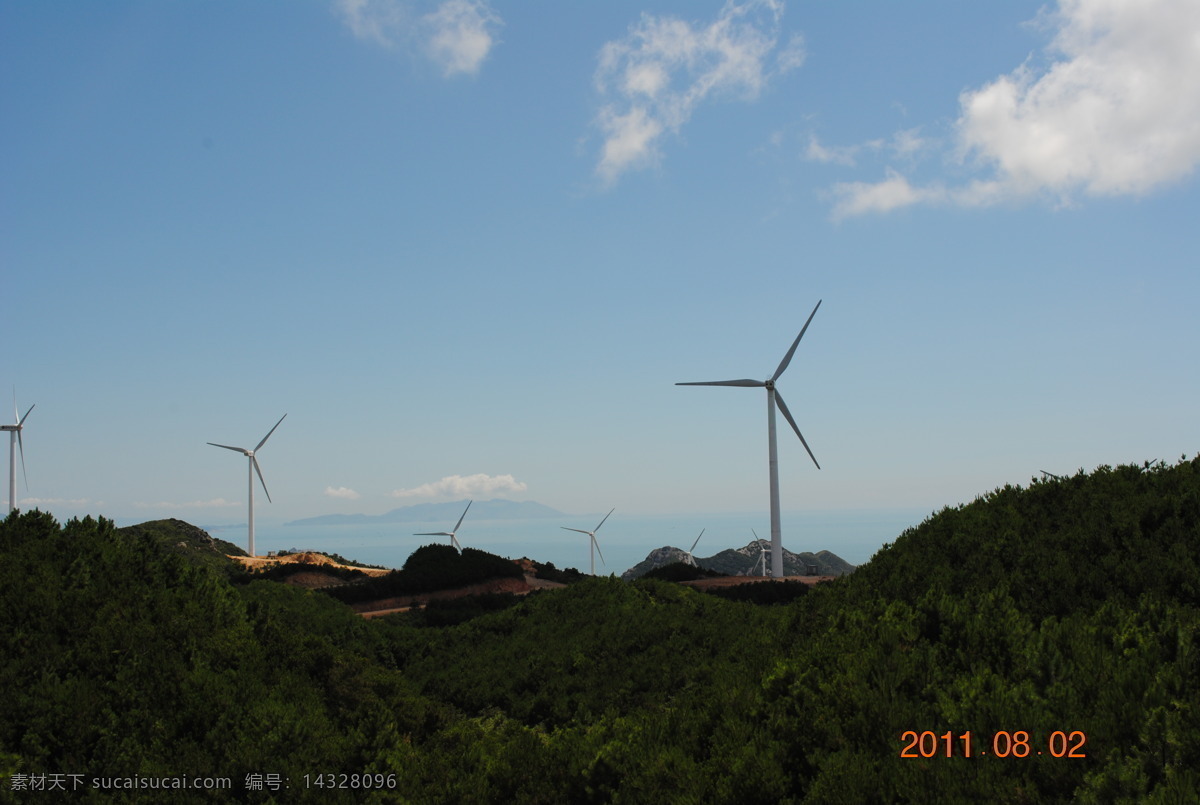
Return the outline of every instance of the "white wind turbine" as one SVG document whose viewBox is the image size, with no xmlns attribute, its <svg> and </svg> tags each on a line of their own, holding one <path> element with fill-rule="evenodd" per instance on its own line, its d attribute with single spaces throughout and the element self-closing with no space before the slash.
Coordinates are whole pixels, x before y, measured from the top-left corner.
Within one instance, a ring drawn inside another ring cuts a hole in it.
<svg viewBox="0 0 1200 805">
<path fill-rule="evenodd" d="M 700 533 L 689 550 L 687 552 L 686 563 L 694 567 L 697 566 L 693 554 L 694 549 L 698 543 L 704 532 L 704 528 Z"/>
<path fill-rule="evenodd" d="M 473 501 L 469 500 L 467 506 L 455 527 L 451 532 L 428 532 L 413 534 L 415 535 L 446 536 L 450 538 L 451 545 L 457 549 L 460 554 L 462 552 L 462 548 L 455 536 L 463 520 Z"/>
<path fill-rule="evenodd" d="M 255 557 L 254 528 L 254 487 L 253 480 L 256 472 L 269 502 L 271 500 L 256 457 L 256 452 L 260 450 L 286 416 L 286 412 L 275 425 L 253 450 L 248 450 L 244 448 L 208 442 L 208 444 L 243 453 L 248 459 L 249 489 L 248 487 L 249 505 L 248 540 L 248 552 L 251 557 Z"/>
<path fill-rule="evenodd" d="M 720 381 L 677 383 L 676 385 L 732 386 L 739 387 L 759 387 L 767 389 L 769 457 L 772 575 L 780 578 L 784 575 L 780 519 L 778 468 L 775 417 L 775 410 L 777 405 L 797 435 L 816 466 L 820 468 L 789 410 L 775 387 L 775 383 L 788 366 L 799 343 L 821 303 L 819 301 L 774 374 L 766 381 L 747 379 Z"/>
<path fill-rule="evenodd" d="M 16 396 L 14 390 L 14 424 L 0 426 L 0 431 L 6 431 L 10 433 L 10 473 L 9 494 L 10 512 L 15 511 L 15 462 L 16 450 L 19 446 L 22 469 L 27 489 L 28 484 L 23 455 L 23 442 L 21 438 L 21 433 L 25 421 L 35 406 L 31 405 L 24 417 L 19 417 L 19 410 L 16 403 Z"/>
<path fill-rule="evenodd" d="M 594 563 L 595 553 L 599 553 L 603 564 L 605 564 L 602 553 L 599 548 L 595 534 L 616 508 L 614 507 L 600 522 L 595 529 L 589 531 L 566 527 L 559 527 L 564 529 L 586 534 L 589 536 L 590 572 L 594 577 Z"/>
<path fill-rule="evenodd" d="M 767 575 L 767 556 L 769 552 L 769 547 L 757 536 L 756 532 L 752 529 L 755 539 L 759 543 L 760 549 L 760 558 L 751 568 L 749 575 L 756 575 L 752 572 L 761 565 L 762 569 L 762 575 Z"/>
</svg>

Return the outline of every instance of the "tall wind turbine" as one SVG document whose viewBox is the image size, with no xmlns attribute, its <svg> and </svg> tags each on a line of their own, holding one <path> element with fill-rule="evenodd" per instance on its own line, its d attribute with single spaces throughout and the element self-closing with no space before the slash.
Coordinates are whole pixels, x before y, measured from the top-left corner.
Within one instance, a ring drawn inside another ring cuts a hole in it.
<svg viewBox="0 0 1200 805">
<path fill-rule="evenodd" d="M 467 506 L 455 527 L 451 532 L 428 532 L 413 534 L 415 535 L 448 536 L 450 539 L 451 545 L 457 549 L 460 554 L 462 552 L 462 548 L 455 536 L 463 520 L 473 501 L 469 500 Z"/>
<path fill-rule="evenodd" d="M 249 517 L 248 528 L 248 552 L 251 557 L 255 557 L 254 526 L 254 475 L 257 473 L 269 503 L 271 500 L 256 457 L 256 452 L 260 450 L 286 416 L 286 412 L 275 425 L 251 451 L 244 448 L 208 442 L 208 444 L 243 453 L 248 459 L 248 482 Z"/>
<path fill-rule="evenodd" d="M 694 549 L 698 543 L 704 532 L 704 528 L 702 530 L 687 553 L 686 563 L 694 567 L 696 566 L 693 554 Z"/>
<path fill-rule="evenodd" d="M 28 485 L 23 454 L 23 442 L 21 438 L 21 433 L 25 421 L 35 406 L 31 405 L 24 417 L 20 417 L 14 391 L 14 424 L 0 426 L 0 430 L 10 432 L 10 473 L 9 494 L 10 512 L 15 511 L 15 464 L 16 448 L 20 448 L 22 470 L 28 490 Z"/>
<path fill-rule="evenodd" d="M 602 563 L 606 564 L 600 551 L 595 534 L 616 508 L 614 507 L 600 522 L 595 529 L 589 531 L 566 527 L 559 527 L 564 529 L 586 534 L 589 536 L 590 572 L 594 577 L 594 563 L 595 553 L 600 553 Z"/>
<path fill-rule="evenodd" d="M 765 388 L 767 392 L 771 534 L 772 576 L 783 578 L 783 564 L 780 517 L 777 447 L 776 440 L 775 410 L 777 405 L 797 435 L 816 466 L 820 468 L 789 410 L 776 389 L 775 383 L 787 368 L 799 343 L 821 303 L 819 301 L 773 375 L 766 381 L 747 379 L 720 381 L 677 383 L 676 385 L 728 386 Z"/>
</svg>

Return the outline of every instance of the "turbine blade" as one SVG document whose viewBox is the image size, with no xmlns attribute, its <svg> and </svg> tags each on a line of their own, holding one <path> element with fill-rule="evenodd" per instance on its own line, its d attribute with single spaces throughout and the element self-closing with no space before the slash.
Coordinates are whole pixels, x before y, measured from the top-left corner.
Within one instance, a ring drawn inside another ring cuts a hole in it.
<svg viewBox="0 0 1200 805">
<path fill-rule="evenodd" d="M 591 537 L 591 541 L 602 561 L 602 564 L 606 564 L 598 543 L 593 534 Z"/>
<path fill-rule="evenodd" d="M 773 381 L 777 380 L 786 369 L 792 358 L 799 343 L 821 303 L 820 299 L 795 340 L 774 374 L 771 379 Z"/>
<path fill-rule="evenodd" d="M 28 409 L 25 415 L 19 419 L 18 423 L 18 428 L 22 427 L 25 421 L 35 406 L 36 405 L 31 405 L 30 409 Z M 14 410 L 14 416 L 17 412 L 16 408 Z"/>
<path fill-rule="evenodd" d="M 254 449 L 256 451 L 260 449 L 266 442 L 286 416 L 286 412 L 283 416 L 268 433 L 258 444 Z"/>
<path fill-rule="evenodd" d="M 565 527 L 560 527 L 560 528 L 577 532 L 591 535 L 593 533 L 588 531 L 573 528 Z"/>
<path fill-rule="evenodd" d="M 28 494 L 28 482 L 23 453 L 23 442 L 20 428 L 16 432 L 18 445 L 20 452 L 22 470 L 25 481 L 26 489 Z"/>
<path fill-rule="evenodd" d="M 453 536 L 450 532 L 419 532 L 412 535 L 437 536 L 446 536 L 448 537 Z"/>
<path fill-rule="evenodd" d="M 224 448 L 239 452 L 245 455 L 249 455 L 249 451 L 243 448 L 237 447 L 214 443 L 209 442 L 207 444 Z"/>
<path fill-rule="evenodd" d="M 599 529 L 608 518 L 615 510 L 615 506 L 608 514 L 607 513 L 598 526 L 594 529 L 592 533 L 599 530 Z"/>
<path fill-rule="evenodd" d="M 704 532 L 703 528 L 699 535 L 696 539 L 688 553 L 691 554 L 694 550 Z"/>
<path fill-rule="evenodd" d="M 266 487 L 265 482 L 258 463 L 256 457 L 250 455 L 250 460 L 260 480 L 263 489 L 267 496 L 269 502 L 273 502 Z"/>
<path fill-rule="evenodd" d="M 460 526 L 467 512 L 468 511 L 473 500 L 469 500 L 468 504 L 462 515 L 457 523 L 453 532 L 456 533 Z"/>
<path fill-rule="evenodd" d="M 450 537 L 452 545 L 461 553 L 462 549 L 461 545 L 453 534 Z"/>
<path fill-rule="evenodd" d="M 782 398 L 776 389 L 776 403 L 795 432 L 818 469 L 820 469 L 820 466 L 797 426 L 794 419 Z"/>
<path fill-rule="evenodd" d="M 765 382 L 751 379 L 740 379 L 738 380 L 718 381 L 696 382 L 685 382 L 677 383 L 674 385 L 691 386 L 724 386 L 747 387 L 761 387 L 765 386 Z"/>
</svg>

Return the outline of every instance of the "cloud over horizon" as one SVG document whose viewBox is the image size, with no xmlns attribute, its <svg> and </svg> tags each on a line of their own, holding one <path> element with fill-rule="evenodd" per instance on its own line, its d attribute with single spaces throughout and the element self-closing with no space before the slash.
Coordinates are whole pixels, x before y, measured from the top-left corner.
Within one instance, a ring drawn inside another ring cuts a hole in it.
<svg viewBox="0 0 1200 805">
<path fill-rule="evenodd" d="M 467 476 L 455 475 L 447 476 L 436 482 L 427 483 L 411 489 L 399 489 L 389 493 L 390 497 L 405 499 L 409 498 L 466 497 L 525 492 L 528 484 L 518 481 L 510 474 L 491 476 L 481 473 Z"/>
<path fill-rule="evenodd" d="M 475 75 L 497 42 L 496 34 L 503 21 L 486 0 L 441 0 L 432 11 L 421 13 L 430 3 L 417 0 L 337 0 L 336 8 L 345 23 L 358 38 L 389 48 L 407 45 L 423 53 L 441 68 L 444 76 L 449 77 L 460 74 Z"/>
<path fill-rule="evenodd" d="M 165 502 L 151 503 L 139 502 L 135 502 L 134 506 L 138 508 L 156 508 L 166 509 L 189 508 L 213 508 L 232 507 L 242 505 L 241 503 L 234 501 L 228 501 L 222 498 L 216 498 L 206 501 L 194 501 L 181 503 Z"/>
<path fill-rule="evenodd" d="M 704 25 L 690 23 L 675 17 L 644 14 L 623 39 L 606 43 L 601 49 L 595 79 L 596 88 L 604 100 L 595 120 L 604 137 L 596 172 L 606 186 L 611 186 L 622 173 L 654 164 L 659 159 L 661 136 L 679 131 L 700 105 L 714 98 L 754 99 L 772 78 L 800 66 L 805 58 L 801 39 L 797 36 L 780 48 L 782 0 L 728 0 L 713 22 Z"/>
<path fill-rule="evenodd" d="M 340 499 L 355 500 L 361 499 L 361 495 L 355 490 L 345 487 L 334 488 L 328 485 L 323 492 L 324 496 Z"/>
<path fill-rule="evenodd" d="M 835 219 L 870 212 L 883 212 L 922 202 L 946 202 L 964 206 L 980 206 L 1033 198 L 1048 198 L 1059 204 L 1071 204 L 1076 196 L 1139 196 L 1190 176 L 1200 162 L 1200 5 L 1192 0 L 1059 0 L 1058 7 L 1037 20 L 1054 31 L 1047 67 L 1035 67 L 1030 60 L 979 89 L 966 91 L 959 97 L 960 113 L 954 128 L 956 159 L 989 175 L 956 187 L 917 186 L 890 167 L 884 181 L 841 183 L 832 187 Z"/>
<path fill-rule="evenodd" d="M 54 505 L 77 506 L 94 505 L 104 505 L 102 501 L 93 501 L 87 498 L 75 499 L 51 498 L 41 498 L 28 497 L 17 500 L 18 507 Z"/>
</svg>

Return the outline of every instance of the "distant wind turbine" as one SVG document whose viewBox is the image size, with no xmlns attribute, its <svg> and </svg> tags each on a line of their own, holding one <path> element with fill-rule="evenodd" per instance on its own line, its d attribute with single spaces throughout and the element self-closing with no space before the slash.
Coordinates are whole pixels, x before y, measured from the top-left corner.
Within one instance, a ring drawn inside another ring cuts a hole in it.
<svg viewBox="0 0 1200 805">
<path fill-rule="evenodd" d="M 416 535 L 441 536 L 446 536 L 450 538 L 451 545 L 457 549 L 461 554 L 462 548 L 455 536 L 463 520 L 473 501 L 469 500 L 467 506 L 455 527 L 451 532 L 428 532 L 413 534 Z"/>
<path fill-rule="evenodd" d="M 720 381 L 677 383 L 676 385 L 730 386 L 739 387 L 760 387 L 767 389 L 769 457 L 772 576 L 784 577 L 780 517 L 778 466 L 775 417 L 775 410 L 777 405 L 797 435 L 816 466 L 820 467 L 785 403 L 775 388 L 775 383 L 787 368 L 799 343 L 821 303 L 819 301 L 772 377 L 765 381 L 746 379 Z"/>
<path fill-rule="evenodd" d="M 702 530 L 687 553 L 686 563 L 694 567 L 697 565 L 694 559 L 693 552 L 704 532 L 704 528 Z"/>
<path fill-rule="evenodd" d="M 251 557 L 255 557 L 254 526 L 254 476 L 257 472 L 261 484 L 269 502 L 271 500 L 256 457 L 256 452 L 260 450 L 286 416 L 286 412 L 275 425 L 253 450 L 248 450 L 244 448 L 208 442 L 208 444 L 243 453 L 248 459 L 248 470 L 249 482 L 248 493 L 249 505 L 248 540 L 248 552 Z"/>
<path fill-rule="evenodd" d="M 752 529 L 755 539 L 758 543 L 760 548 L 760 559 L 752 565 L 751 572 L 747 575 L 756 575 L 752 572 L 761 564 L 762 570 L 762 575 L 767 575 L 767 569 L 766 565 L 769 549 L 767 545 L 757 536 L 756 532 Z"/>
<path fill-rule="evenodd" d="M 15 464 L 16 448 L 20 450 L 22 470 L 28 492 L 28 483 L 23 454 L 23 442 L 21 438 L 21 433 L 25 421 L 35 406 L 31 405 L 24 417 L 20 417 L 14 389 L 14 424 L 0 426 L 0 430 L 10 432 L 10 473 L 9 494 L 10 512 L 15 511 Z"/>
<path fill-rule="evenodd" d="M 602 553 L 599 548 L 598 543 L 595 537 L 595 533 L 615 510 L 615 506 L 600 522 L 595 529 L 589 531 L 566 527 L 559 527 L 564 529 L 586 534 L 589 536 L 590 571 L 593 576 L 595 575 L 594 566 L 595 553 L 599 553 L 603 564 L 605 564 Z"/>
</svg>

